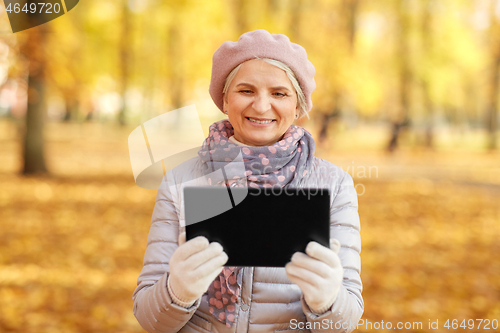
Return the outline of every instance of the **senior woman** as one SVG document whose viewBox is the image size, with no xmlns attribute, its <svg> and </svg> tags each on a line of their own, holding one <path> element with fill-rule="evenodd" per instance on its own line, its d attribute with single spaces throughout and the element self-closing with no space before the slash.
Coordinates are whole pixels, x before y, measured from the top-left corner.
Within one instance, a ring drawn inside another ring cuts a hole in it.
<svg viewBox="0 0 500 333">
<path fill-rule="evenodd" d="M 357 211 L 357 198 L 350 175 L 331 163 L 314 157 L 314 141 L 309 132 L 292 124 L 295 120 L 307 114 L 312 107 L 311 94 L 315 88 L 314 69 L 302 47 L 291 42 L 286 36 L 259 30 L 243 34 L 237 42 L 226 42 L 214 53 L 210 91 L 213 101 L 229 118 L 213 124 L 197 158 L 192 159 L 166 173 L 157 195 L 143 268 L 134 295 L 134 314 L 143 328 L 150 332 L 270 332 L 349 332 L 355 329 L 364 307 L 361 294 L 359 217 Z M 184 220 L 182 190 L 184 179 L 210 174 L 214 164 L 221 166 L 236 152 L 242 153 L 246 173 L 242 178 L 218 181 L 218 185 L 227 186 L 278 187 L 329 187 L 331 195 L 330 249 L 312 241 L 307 246 L 306 253 L 296 252 L 285 268 L 259 267 L 223 267 L 228 258 L 220 244 L 197 237 L 186 242 L 183 224 Z"/>
</svg>

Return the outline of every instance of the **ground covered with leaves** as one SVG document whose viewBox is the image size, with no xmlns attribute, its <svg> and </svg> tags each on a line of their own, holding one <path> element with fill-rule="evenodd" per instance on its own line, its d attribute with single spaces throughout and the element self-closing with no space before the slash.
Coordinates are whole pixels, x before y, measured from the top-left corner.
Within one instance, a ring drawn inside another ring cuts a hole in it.
<svg viewBox="0 0 500 333">
<path fill-rule="evenodd" d="M 130 173 L 126 173 L 127 159 L 126 140 L 107 141 L 98 133 L 84 141 L 76 140 L 72 143 L 52 140 L 49 147 L 52 176 L 23 177 L 18 174 L 17 142 L 4 141 L 0 154 L 7 162 L 0 171 L 0 332 L 32 333 L 113 332 L 142 332 L 132 313 L 132 295 L 142 263 L 156 191 L 137 188 Z M 443 162 L 437 177 L 430 176 L 426 171 L 417 176 L 410 160 L 399 159 L 399 165 L 391 156 L 391 164 L 383 157 L 373 156 L 369 163 L 378 165 L 380 174 L 367 177 L 354 174 L 355 183 L 364 187 L 358 198 L 362 229 L 362 274 L 365 309 L 363 319 L 372 323 L 372 327 L 360 326 L 359 332 L 386 331 L 373 328 L 376 323 L 390 323 L 422 322 L 422 329 L 415 327 L 403 331 L 426 332 L 429 322 L 439 321 L 439 331 L 477 331 L 477 320 L 474 329 L 448 329 L 443 326 L 447 320 L 487 319 L 500 321 L 500 204 L 500 186 L 493 180 L 499 171 L 493 167 L 480 172 L 490 172 L 490 178 L 466 172 L 468 155 L 454 155 L 453 163 Z M 464 173 L 446 173 L 446 165 L 464 165 L 462 171 L 473 176 L 459 180 Z M 448 158 L 442 152 L 425 155 L 437 165 Z M 338 157 L 338 165 L 351 160 L 351 156 Z M 412 170 L 395 177 L 395 170 Z M 486 159 L 493 165 L 497 155 Z M 360 154 L 358 166 L 364 163 Z"/>
</svg>

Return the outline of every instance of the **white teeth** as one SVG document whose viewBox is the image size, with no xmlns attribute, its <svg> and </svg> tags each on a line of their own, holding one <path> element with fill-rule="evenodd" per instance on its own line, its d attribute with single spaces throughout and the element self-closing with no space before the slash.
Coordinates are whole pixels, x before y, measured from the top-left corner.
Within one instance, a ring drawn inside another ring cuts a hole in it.
<svg viewBox="0 0 500 333">
<path fill-rule="evenodd" d="M 262 121 L 251 118 L 248 118 L 250 121 L 263 124 L 271 123 L 274 120 L 270 120 Z"/>
</svg>

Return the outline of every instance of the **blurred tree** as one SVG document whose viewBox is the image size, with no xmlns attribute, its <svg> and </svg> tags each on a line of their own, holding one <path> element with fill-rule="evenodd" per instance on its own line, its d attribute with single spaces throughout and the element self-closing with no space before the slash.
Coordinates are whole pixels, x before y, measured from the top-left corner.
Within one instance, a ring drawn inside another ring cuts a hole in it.
<svg viewBox="0 0 500 333">
<path fill-rule="evenodd" d="M 191 52 L 186 49 L 186 40 L 192 31 L 191 22 L 186 25 L 186 16 L 193 7 L 190 0 L 183 0 L 169 3 L 166 7 L 169 17 L 166 27 L 166 43 L 164 43 L 166 56 L 164 59 L 166 62 L 166 85 L 168 88 L 168 95 L 171 108 L 176 109 L 183 107 L 187 95 L 185 91 L 189 80 L 187 68 L 189 65 L 188 56 L 185 54 Z"/>
<path fill-rule="evenodd" d="M 289 6 L 291 15 L 290 16 L 289 37 L 292 41 L 296 41 L 300 43 L 299 41 L 301 38 L 302 24 L 301 20 L 303 8 L 304 7 L 303 0 L 296 0 L 291 2 Z"/>
<path fill-rule="evenodd" d="M 355 40 L 356 34 L 356 23 L 359 10 L 359 0 L 344 0 L 342 3 L 343 9 L 343 13 L 345 13 L 345 21 L 344 23 L 347 36 L 348 44 L 351 55 L 354 51 Z"/>
<path fill-rule="evenodd" d="M 500 25 L 495 10 L 496 3 L 491 1 L 490 20 L 490 58 L 491 64 L 489 90 L 486 109 L 486 125 L 488 132 L 488 137 L 487 148 L 491 150 L 497 149 L 498 110 L 499 93 L 500 83 Z"/>
<path fill-rule="evenodd" d="M 46 83 L 46 64 L 47 60 L 45 46 L 48 29 L 48 24 L 43 24 L 27 30 L 24 34 L 25 39 L 21 46 L 20 51 L 27 63 L 28 97 L 27 102 L 26 125 L 24 137 L 23 154 L 24 159 L 23 174 L 46 173 L 47 171 L 44 152 L 44 127 L 46 114 L 45 109 Z"/>
<path fill-rule="evenodd" d="M 47 63 L 48 69 L 47 82 L 61 93 L 64 101 L 64 115 L 62 120 L 67 122 L 79 119 L 80 114 L 82 90 L 88 77 L 88 71 L 85 67 L 84 56 L 85 54 L 84 49 L 86 38 L 84 31 L 82 19 L 82 10 L 71 11 L 71 19 L 60 20 L 59 25 L 52 25 L 54 33 L 50 35 L 47 43 L 51 45 L 51 61 Z"/>
<path fill-rule="evenodd" d="M 410 0 L 397 0 L 398 43 L 398 55 L 397 55 L 399 70 L 399 102 L 397 106 L 397 111 L 395 116 L 392 120 L 390 138 L 386 149 L 390 152 L 394 151 L 398 146 L 398 140 L 403 129 L 409 127 L 410 123 L 410 107 L 411 83 L 413 79 L 410 64 L 410 52 L 408 43 L 410 38 L 410 17 L 409 13 L 410 9 Z"/>
<path fill-rule="evenodd" d="M 325 64 L 319 63 L 326 75 L 322 83 L 327 87 L 322 87 L 323 91 L 320 93 L 322 97 L 326 97 L 315 106 L 316 115 L 319 119 L 319 129 L 318 140 L 320 143 L 327 139 L 329 134 L 329 130 L 333 122 L 337 121 L 342 116 L 343 102 L 348 96 L 346 80 L 349 76 L 348 72 L 355 50 L 356 22 L 359 11 L 359 0 L 341 0 L 331 4 L 325 4 L 326 8 L 315 8 L 319 11 L 318 16 L 323 16 L 326 21 L 325 35 L 317 38 L 325 38 L 325 44 L 329 43 L 323 52 Z"/>
<path fill-rule="evenodd" d="M 182 38 L 180 22 L 175 19 L 169 24 L 168 31 L 168 54 L 169 66 L 170 98 L 174 110 L 183 107 L 183 93 L 185 74 L 183 66 L 184 63 L 183 59 L 183 52 L 181 38 Z"/>
<path fill-rule="evenodd" d="M 431 29 L 433 23 L 433 19 L 431 11 L 432 0 L 421 0 L 422 10 L 421 26 L 422 44 L 422 60 L 423 66 L 426 66 L 423 73 L 420 78 L 420 82 L 422 87 L 424 110 L 425 134 L 423 143 L 425 147 L 432 148 L 434 140 L 433 129 L 434 109 L 434 105 L 431 97 L 430 86 L 432 83 L 430 76 L 430 58 L 433 47 L 433 35 Z"/>
<path fill-rule="evenodd" d="M 131 14 L 129 6 L 130 1 L 122 1 L 121 7 L 122 15 L 121 25 L 120 50 L 119 58 L 120 60 L 120 68 L 119 91 L 122 101 L 118 115 L 119 122 L 122 126 L 126 124 L 127 111 L 126 94 L 129 83 L 131 56 L 131 49 L 130 45 L 133 43 L 132 38 Z"/>
<path fill-rule="evenodd" d="M 246 0 L 234 0 L 232 2 L 233 6 L 234 18 L 236 25 L 236 31 L 238 36 L 248 31 L 250 26 L 248 18 L 249 8 L 249 2 Z"/>
</svg>

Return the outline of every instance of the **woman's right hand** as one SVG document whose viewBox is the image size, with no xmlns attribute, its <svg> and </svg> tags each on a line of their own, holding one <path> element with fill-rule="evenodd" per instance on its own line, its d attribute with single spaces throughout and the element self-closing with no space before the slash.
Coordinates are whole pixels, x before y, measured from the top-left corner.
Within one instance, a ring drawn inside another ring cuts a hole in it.
<svg viewBox="0 0 500 333">
<path fill-rule="evenodd" d="M 205 293 L 212 282 L 220 273 L 228 259 L 227 255 L 220 244 L 216 242 L 209 243 L 206 237 L 200 236 L 186 242 L 186 238 L 185 231 L 179 235 L 179 246 L 172 255 L 170 262 L 170 273 L 168 279 L 169 289 L 173 297 L 185 304 L 192 304 Z"/>
</svg>

